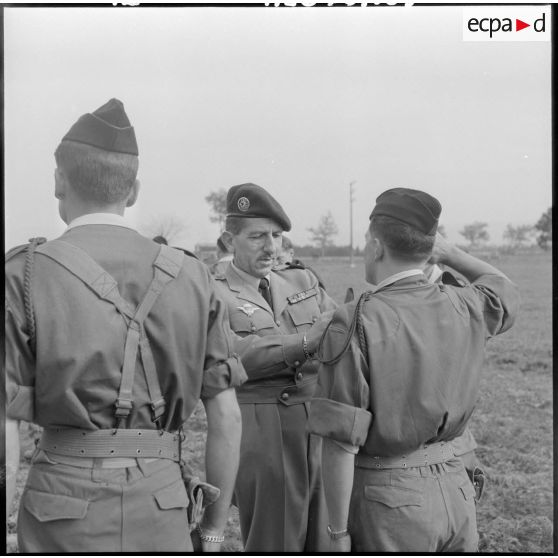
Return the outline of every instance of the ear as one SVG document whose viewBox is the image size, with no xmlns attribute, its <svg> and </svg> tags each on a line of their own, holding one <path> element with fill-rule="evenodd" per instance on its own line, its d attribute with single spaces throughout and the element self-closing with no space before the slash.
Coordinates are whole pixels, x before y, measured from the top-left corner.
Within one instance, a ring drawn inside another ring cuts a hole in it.
<svg viewBox="0 0 558 558">
<path fill-rule="evenodd" d="M 228 252 L 230 253 L 234 253 L 233 238 L 234 235 L 229 231 L 224 231 L 222 234 L 221 238 L 226 247 Z"/>
<path fill-rule="evenodd" d="M 136 179 L 133 184 L 127 198 L 126 203 L 126 207 L 130 207 L 136 203 L 139 192 L 141 186 L 140 181 Z"/>
<path fill-rule="evenodd" d="M 385 254 L 385 248 L 384 244 L 379 238 L 375 237 L 374 236 L 373 243 L 374 253 L 375 257 L 375 261 L 379 261 L 383 259 Z"/>
<path fill-rule="evenodd" d="M 62 199 L 66 196 L 68 184 L 66 177 L 62 170 L 56 167 L 55 172 L 55 197 L 58 199 Z"/>
</svg>

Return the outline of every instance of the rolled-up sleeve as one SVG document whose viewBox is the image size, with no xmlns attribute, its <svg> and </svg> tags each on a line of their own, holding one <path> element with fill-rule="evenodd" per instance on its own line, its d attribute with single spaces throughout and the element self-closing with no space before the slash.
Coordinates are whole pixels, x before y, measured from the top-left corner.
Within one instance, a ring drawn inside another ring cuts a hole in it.
<svg viewBox="0 0 558 558">
<path fill-rule="evenodd" d="M 34 358 L 29 345 L 29 338 L 24 323 L 23 316 L 18 312 L 14 303 L 6 295 L 5 322 L 5 359 L 6 381 L 6 417 L 15 420 L 24 420 L 30 422 L 34 421 L 34 399 L 35 365 Z"/>
<path fill-rule="evenodd" d="M 508 330 L 513 324 L 519 312 L 520 302 L 520 298 L 518 289 L 516 285 L 503 275 L 483 275 L 475 280 L 472 285 L 476 295 L 481 304 L 488 337 L 491 337 Z"/>
<path fill-rule="evenodd" d="M 211 297 L 211 311 L 208 325 L 206 351 L 201 398 L 206 399 L 214 397 L 222 391 L 240 386 L 248 379 L 239 355 L 234 351 L 234 335 L 230 327 L 227 306 L 213 291 Z"/>
<path fill-rule="evenodd" d="M 347 350 L 337 362 L 327 363 L 332 357 L 337 356 L 345 345 L 348 329 L 347 324 L 352 312 L 343 306 L 335 315 L 330 326 L 326 331 L 322 340 L 323 351 L 322 360 L 318 374 L 318 386 L 316 397 L 312 400 L 308 428 L 310 432 L 352 446 L 361 446 L 365 443 L 373 418 L 370 408 L 370 389 L 366 380 L 367 366 L 358 344 L 352 339 Z"/>
</svg>

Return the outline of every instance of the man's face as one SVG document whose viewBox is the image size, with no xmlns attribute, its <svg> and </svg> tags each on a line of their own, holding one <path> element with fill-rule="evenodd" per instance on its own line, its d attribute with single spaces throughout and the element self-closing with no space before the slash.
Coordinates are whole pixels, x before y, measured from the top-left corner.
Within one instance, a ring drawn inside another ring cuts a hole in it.
<svg viewBox="0 0 558 558">
<path fill-rule="evenodd" d="M 375 239 L 369 228 L 366 233 L 365 238 L 364 258 L 365 270 L 365 277 L 366 281 L 372 284 L 376 284 L 376 266 L 375 257 L 376 253 L 375 248 Z"/>
<path fill-rule="evenodd" d="M 244 271 L 256 277 L 261 278 L 269 274 L 275 263 L 275 258 L 281 249 L 282 235 L 283 229 L 271 219 L 265 218 L 246 218 L 241 232 L 232 236 L 232 245 L 234 249 L 234 264 Z"/>
</svg>

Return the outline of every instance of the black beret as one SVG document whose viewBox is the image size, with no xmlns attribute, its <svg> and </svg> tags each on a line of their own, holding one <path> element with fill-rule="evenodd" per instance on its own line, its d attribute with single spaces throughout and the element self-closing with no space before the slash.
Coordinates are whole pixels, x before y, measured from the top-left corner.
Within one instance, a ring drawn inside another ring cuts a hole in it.
<svg viewBox="0 0 558 558">
<path fill-rule="evenodd" d="M 281 206 L 266 190 L 256 184 L 248 183 L 239 185 L 233 186 L 229 189 L 227 196 L 227 216 L 243 217 L 248 218 L 261 217 L 271 219 L 281 226 L 284 231 L 291 231 L 291 224 L 290 220 Z"/>
<path fill-rule="evenodd" d="M 441 211 L 441 205 L 438 200 L 425 192 L 417 190 L 405 188 L 393 188 L 382 193 L 376 200 L 376 204 L 370 216 L 370 220 L 375 216 L 387 216 L 407 224 L 412 227 L 427 235 L 432 235 L 436 233 L 438 222 Z"/>
<path fill-rule="evenodd" d="M 62 139 L 94 146 L 107 151 L 138 155 L 138 149 L 134 129 L 131 125 L 121 101 L 113 98 L 94 112 L 82 115 Z"/>
</svg>

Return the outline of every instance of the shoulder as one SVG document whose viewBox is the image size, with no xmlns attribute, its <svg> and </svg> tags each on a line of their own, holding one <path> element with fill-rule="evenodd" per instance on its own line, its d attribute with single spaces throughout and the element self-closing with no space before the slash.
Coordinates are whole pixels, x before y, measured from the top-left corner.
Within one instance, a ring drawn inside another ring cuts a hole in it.
<svg viewBox="0 0 558 558">
<path fill-rule="evenodd" d="M 29 243 L 27 243 L 15 247 L 9 250 L 5 255 L 5 261 L 6 263 L 17 256 L 18 255 L 23 253 L 26 252 L 29 245 Z"/>
<path fill-rule="evenodd" d="M 311 288 L 318 285 L 317 278 L 307 269 L 303 267 L 296 267 L 289 264 L 285 266 L 278 268 L 272 270 L 272 273 L 279 277 L 288 283 L 298 287 Z"/>
</svg>

